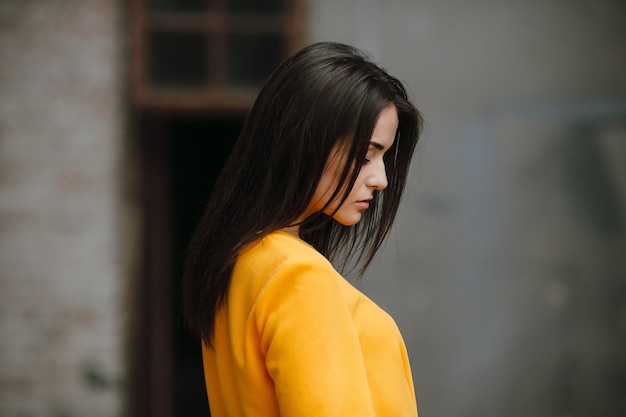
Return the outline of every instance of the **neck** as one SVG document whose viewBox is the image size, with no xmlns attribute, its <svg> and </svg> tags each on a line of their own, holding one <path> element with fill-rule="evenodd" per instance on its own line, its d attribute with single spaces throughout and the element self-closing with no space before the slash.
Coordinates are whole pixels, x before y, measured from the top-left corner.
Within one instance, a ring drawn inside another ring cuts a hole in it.
<svg viewBox="0 0 626 417">
<path fill-rule="evenodd" d="M 299 238 L 299 225 L 294 225 L 292 226 L 288 226 L 281 229 L 282 230 L 294 236 Z"/>
</svg>

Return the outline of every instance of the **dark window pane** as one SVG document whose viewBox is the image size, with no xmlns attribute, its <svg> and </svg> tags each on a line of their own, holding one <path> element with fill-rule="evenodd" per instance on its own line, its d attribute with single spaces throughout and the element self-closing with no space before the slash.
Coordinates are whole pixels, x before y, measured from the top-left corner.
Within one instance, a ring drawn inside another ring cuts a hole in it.
<svg viewBox="0 0 626 417">
<path fill-rule="evenodd" d="M 280 63 L 284 59 L 285 43 L 284 37 L 280 35 L 248 35 L 234 34 L 228 36 L 227 47 L 227 82 L 229 86 L 238 87 L 258 87 L 262 85 L 265 79 Z"/>
<path fill-rule="evenodd" d="M 227 12 L 235 14 L 277 14 L 284 13 L 286 10 L 285 0 L 227 0 Z"/>
<path fill-rule="evenodd" d="M 149 40 L 150 53 L 149 60 L 149 77 L 150 83 L 156 86 L 171 87 L 194 87 L 206 85 L 207 81 L 207 41 L 205 33 L 182 33 L 159 31 L 150 33 Z"/>
<path fill-rule="evenodd" d="M 149 0 L 149 8 L 151 11 L 162 12 L 201 12 L 207 9 L 207 4 L 208 0 Z"/>
</svg>

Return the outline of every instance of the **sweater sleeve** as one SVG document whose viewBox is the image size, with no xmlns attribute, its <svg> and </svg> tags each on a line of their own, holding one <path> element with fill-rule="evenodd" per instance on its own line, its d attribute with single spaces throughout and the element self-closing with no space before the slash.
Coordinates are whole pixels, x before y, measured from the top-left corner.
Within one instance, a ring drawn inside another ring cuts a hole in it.
<svg viewBox="0 0 626 417">
<path fill-rule="evenodd" d="M 279 266 L 261 294 L 256 306 L 255 319 L 261 338 L 261 348 L 265 355 L 266 368 L 274 383 L 281 416 L 287 417 L 304 416 L 370 417 L 374 415 L 359 339 L 348 308 L 342 297 L 337 274 L 330 265 L 286 260 Z"/>
</svg>

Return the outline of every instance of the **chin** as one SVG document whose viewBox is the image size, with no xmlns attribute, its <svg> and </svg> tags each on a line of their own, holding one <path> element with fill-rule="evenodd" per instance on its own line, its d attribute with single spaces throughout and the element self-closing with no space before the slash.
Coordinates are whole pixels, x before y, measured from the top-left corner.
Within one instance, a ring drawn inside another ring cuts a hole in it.
<svg viewBox="0 0 626 417">
<path fill-rule="evenodd" d="M 361 213 L 357 213 L 353 215 L 349 216 L 337 216 L 338 212 L 335 216 L 333 216 L 334 220 L 343 225 L 348 227 L 356 225 L 360 221 L 362 216 Z"/>
</svg>

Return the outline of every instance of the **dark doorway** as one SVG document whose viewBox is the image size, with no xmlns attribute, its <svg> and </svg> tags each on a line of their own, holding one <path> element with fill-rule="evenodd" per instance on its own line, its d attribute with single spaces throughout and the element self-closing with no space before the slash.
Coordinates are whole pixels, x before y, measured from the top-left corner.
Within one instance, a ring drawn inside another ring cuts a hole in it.
<svg viewBox="0 0 626 417">
<path fill-rule="evenodd" d="M 209 415 L 201 359 L 201 348 L 197 339 L 192 337 L 185 327 L 180 304 L 180 274 L 187 244 L 203 210 L 206 200 L 215 180 L 232 148 L 242 123 L 189 120 L 175 122 L 172 126 L 172 181 L 174 209 L 173 209 L 175 272 L 174 277 L 176 285 L 173 302 L 176 317 L 175 321 L 174 350 L 175 370 L 174 374 L 175 396 L 174 408 L 177 416 L 201 417 Z"/>
<path fill-rule="evenodd" d="M 146 324 L 141 330 L 140 346 L 137 350 L 139 374 L 135 382 L 136 392 L 146 400 L 139 400 L 133 407 L 137 415 L 165 417 L 181 416 L 190 417 L 205 417 L 210 416 L 204 383 L 200 342 L 190 334 L 184 323 L 181 310 L 180 284 L 185 251 L 192 233 L 200 217 L 215 180 L 232 148 L 241 128 L 242 118 L 222 120 L 202 117 L 147 114 L 141 116 L 139 126 L 141 140 L 145 199 L 145 255 L 141 321 Z"/>
</svg>

